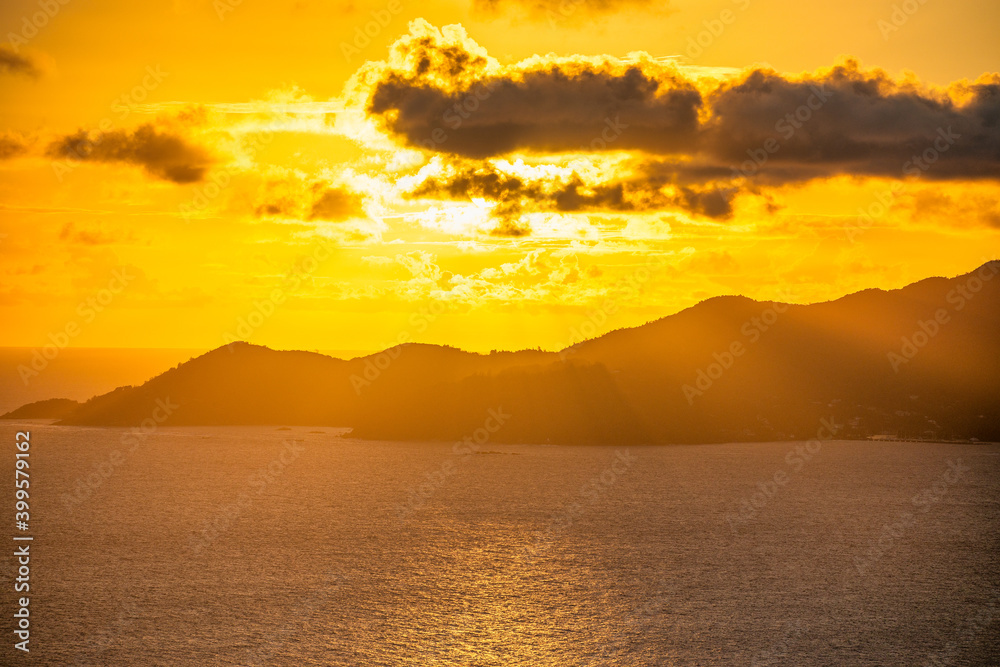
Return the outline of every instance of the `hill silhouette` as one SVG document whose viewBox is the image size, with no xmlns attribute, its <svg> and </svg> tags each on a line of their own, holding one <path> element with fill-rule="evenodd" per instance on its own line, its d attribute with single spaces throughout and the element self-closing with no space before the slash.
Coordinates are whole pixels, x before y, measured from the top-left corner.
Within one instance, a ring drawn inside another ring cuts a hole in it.
<svg viewBox="0 0 1000 667">
<path fill-rule="evenodd" d="M 53 398 L 30 403 L 0 416 L 0 419 L 60 419 L 66 417 L 82 405 L 77 401 L 64 398 Z"/>
<path fill-rule="evenodd" d="M 442 346 L 410 343 L 359 359 L 341 360 L 310 352 L 278 351 L 245 343 L 233 343 L 188 361 L 137 387 L 123 387 L 88 401 L 66 415 L 61 424 L 137 426 L 155 414 L 156 423 L 176 425 L 216 424 L 351 425 L 355 437 L 382 439 L 459 439 L 481 428 L 493 408 L 511 415 L 491 437 L 494 441 L 576 443 L 702 442 L 812 438 L 825 418 L 836 421 L 841 438 L 881 434 L 899 437 L 1000 439 L 1000 279 L 1000 262 L 990 262 L 973 272 L 953 278 L 930 278 L 894 291 L 870 289 L 828 302 L 806 305 L 759 302 L 739 296 L 713 298 L 678 313 L 634 328 L 617 330 L 559 352 L 526 351 L 479 354 Z M 177 407 L 164 416 L 163 400 Z"/>
</svg>

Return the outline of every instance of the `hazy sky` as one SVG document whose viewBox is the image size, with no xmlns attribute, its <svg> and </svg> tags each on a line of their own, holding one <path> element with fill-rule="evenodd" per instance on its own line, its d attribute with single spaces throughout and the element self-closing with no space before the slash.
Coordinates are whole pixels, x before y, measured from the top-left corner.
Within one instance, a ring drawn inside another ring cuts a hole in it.
<svg viewBox="0 0 1000 667">
<path fill-rule="evenodd" d="M 1000 4 L 986 1 L 676 2 L 585 0 L 328 2 L 239 0 L 153 2 L 13 0 L 0 5 L 0 319 L 0 345 L 39 346 L 65 331 L 72 346 L 215 347 L 234 337 L 283 348 L 376 349 L 407 338 L 475 349 L 563 346 L 584 326 L 588 334 L 643 323 L 721 293 L 808 303 L 872 286 L 894 288 L 930 275 L 956 275 L 995 257 L 1000 246 L 1000 42 Z"/>
</svg>

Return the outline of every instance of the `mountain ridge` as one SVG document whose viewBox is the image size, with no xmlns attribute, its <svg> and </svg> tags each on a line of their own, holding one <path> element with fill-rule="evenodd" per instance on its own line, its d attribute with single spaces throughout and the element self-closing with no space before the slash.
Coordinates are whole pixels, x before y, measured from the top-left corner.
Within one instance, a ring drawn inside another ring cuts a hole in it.
<svg viewBox="0 0 1000 667">
<path fill-rule="evenodd" d="M 1000 440 L 996 398 L 1000 391 L 1000 281 L 990 280 L 1000 272 L 1000 262 L 993 261 L 955 278 L 931 277 L 894 290 L 867 289 L 824 302 L 799 304 L 754 300 L 738 294 L 716 297 L 640 326 L 617 329 L 556 352 L 525 350 L 484 354 L 430 344 L 406 344 L 347 361 L 314 352 L 279 351 L 238 341 L 205 353 L 133 387 L 121 387 L 87 401 L 61 419 L 64 424 L 129 426 L 142 423 L 165 397 L 180 405 L 162 424 L 288 424 L 352 426 L 354 436 L 378 439 L 451 439 L 475 431 L 489 409 L 501 407 L 513 415 L 493 439 L 520 442 L 682 442 L 809 437 L 821 418 L 833 417 L 843 424 L 842 436 L 907 435 L 914 437 L 955 437 Z M 906 345 L 911 338 L 922 343 L 908 359 Z"/>
</svg>

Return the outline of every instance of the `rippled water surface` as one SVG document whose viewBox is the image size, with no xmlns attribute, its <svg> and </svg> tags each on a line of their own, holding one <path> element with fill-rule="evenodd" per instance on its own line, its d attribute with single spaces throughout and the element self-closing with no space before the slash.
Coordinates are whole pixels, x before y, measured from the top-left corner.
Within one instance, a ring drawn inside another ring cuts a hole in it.
<svg viewBox="0 0 1000 667">
<path fill-rule="evenodd" d="M 1000 656 L 1000 446 L 986 445 L 826 442 L 811 453 L 801 442 L 633 448 L 485 444 L 477 454 L 442 443 L 361 442 L 342 437 L 338 429 L 163 428 L 142 440 L 122 439 L 125 430 L 58 427 L 32 423 L 32 654 L 16 656 L 9 643 L 0 653 L 5 664 L 195 665 L 799 665 L 998 665 Z M 3 424 L 3 475 L 12 480 L 15 424 Z M 13 610 L 13 559 L 6 559 L 3 572 L 4 608 Z"/>
</svg>

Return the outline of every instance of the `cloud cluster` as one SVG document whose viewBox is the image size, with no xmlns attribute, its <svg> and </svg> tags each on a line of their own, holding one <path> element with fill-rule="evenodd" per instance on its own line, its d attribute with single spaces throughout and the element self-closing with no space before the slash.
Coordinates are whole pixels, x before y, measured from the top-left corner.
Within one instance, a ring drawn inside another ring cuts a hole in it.
<svg viewBox="0 0 1000 667">
<path fill-rule="evenodd" d="M 704 183 L 722 177 L 781 183 L 841 174 L 948 179 L 995 178 L 1000 175 L 1000 75 L 994 74 L 937 91 L 910 79 L 897 80 L 880 70 L 866 70 L 855 60 L 795 77 L 756 67 L 726 80 L 694 79 L 675 66 L 640 54 L 628 59 L 540 56 L 512 65 L 499 65 L 454 25 L 443 31 L 416 20 L 409 33 L 394 44 L 387 61 L 370 64 L 358 84 L 365 90 L 368 115 L 405 145 L 445 154 L 478 159 L 513 154 L 597 153 L 626 150 L 658 159 L 660 174 L 670 179 Z"/>
<path fill-rule="evenodd" d="M 489 301 L 503 306 L 513 303 L 542 302 L 555 297 L 565 305 L 587 303 L 600 289 L 600 282 L 594 280 L 600 272 L 581 271 L 579 258 L 572 252 L 536 248 L 527 251 L 517 259 L 463 273 L 449 271 L 441 268 L 436 255 L 425 251 L 414 251 L 396 254 L 392 257 L 376 256 L 365 257 L 364 262 L 377 266 L 395 266 L 405 270 L 406 278 L 392 280 L 390 288 L 376 287 L 381 293 L 408 300 L 421 300 L 430 297 L 446 300 L 450 307 L 474 307 Z"/>
<path fill-rule="evenodd" d="M 0 160 L 7 160 L 22 156 L 27 154 L 33 145 L 33 140 L 27 136 L 21 133 L 12 131 L 0 131 Z"/>
<path fill-rule="evenodd" d="M 104 132 L 90 132 L 83 130 L 60 138 L 50 144 L 47 151 L 49 157 L 81 161 L 130 164 L 140 166 L 155 177 L 181 184 L 201 181 L 216 158 L 205 148 L 194 144 L 179 132 L 147 123 L 131 131 L 121 129 Z"/>
<path fill-rule="evenodd" d="M 497 76 L 486 75 L 468 87 L 452 88 L 426 84 L 418 67 L 412 78 L 393 72 L 373 85 L 367 112 L 383 120 L 384 127 L 410 145 L 470 157 L 479 158 L 518 151 L 563 152 L 597 150 L 649 150 L 667 154 L 694 149 L 702 96 L 692 83 L 681 78 L 680 74 L 661 68 L 657 77 L 635 65 L 604 63 L 602 67 L 574 62 L 537 63 L 515 73 Z M 462 52 L 450 49 L 442 67 L 460 67 Z M 432 62 L 421 55 L 419 62 Z M 433 48 L 423 43 L 418 48 Z"/>
<path fill-rule="evenodd" d="M 700 128 L 699 153 L 717 164 L 735 164 L 748 175 L 759 174 L 763 180 L 784 182 L 841 174 L 897 177 L 922 176 L 933 179 L 997 178 L 1000 172 L 1000 74 L 985 75 L 973 83 L 960 82 L 944 90 L 929 89 L 912 80 L 897 81 L 881 70 L 865 70 L 853 59 L 795 80 L 768 70 L 749 70 L 736 81 L 726 82 L 705 95 L 710 114 Z"/>
<path fill-rule="evenodd" d="M 23 75 L 31 77 L 36 77 L 41 74 L 41 70 L 35 60 L 28 56 L 20 53 L 7 44 L 0 44 L 0 74 L 6 74 Z"/>
<path fill-rule="evenodd" d="M 531 170 L 520 164 L 484 162 L 474 164 L 464 163 L 461 167 L 451 163 L 436 170 L 427 169 L 413 187 L 405 194 L 409 197 L 454 200 L 485 200 L 494 202 L 493 215 L 501 221 L 493 235 L 520 236 L 526 233 L 525 226 L 511 224 L 524 213 L 549 211 L 563 213 L 603 211 L 639 212 L 678 208 L 697 215 L 720 219 L 729 218 L 733 212 L 731 200 L 737 190 L 712 186 L 678 186 L 654 172 L 646 172 L 643 165 L 637 165 L 638 172 L 628 176 L 603 179 L 590 174 L 582 175 L 573 169 L 562 169 L 562 173 L 541 169 Z"/>
<path fill-rule="evenodd" d="M 331 187 L 319 189 L 319 195 L 310 205 L 309 220 L 319 220 L 338 221 L 365 214 L 361 206 L 363 199 L 360 195 L 345 188 Z"/>
<path fill-rule="evenodd" d="M 366 217 L 363 208 L 364 197 L 347 187 L 332 185 L 324 181 L 305 183 L 297 179 L 287 178 L 272 181 L 266 184 L 254 208 L 255 215 L 259 217 L 269 217 L 292 218 L 302 220 L 339 222 L 353 218 Z"/>
</svg>

